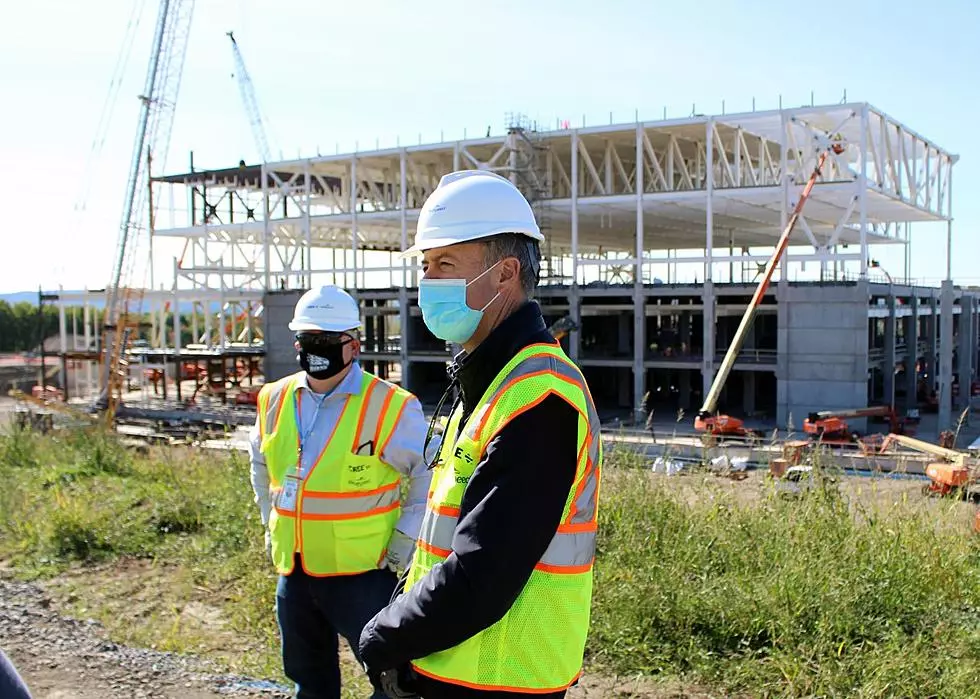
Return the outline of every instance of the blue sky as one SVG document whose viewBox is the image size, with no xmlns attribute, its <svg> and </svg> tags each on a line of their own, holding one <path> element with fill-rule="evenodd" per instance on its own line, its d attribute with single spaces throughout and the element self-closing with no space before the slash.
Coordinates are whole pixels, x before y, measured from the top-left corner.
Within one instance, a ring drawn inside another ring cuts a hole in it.
<svg viewBox="0 0 980 699">
<path fill-rule="evenodd" d="M 299 0 L 285 4 L 247 0 L 197 0 L 167 170 L 184 170 L 191 149 L 198 167 L 221 167 L 258 157 L 232 73 L 231 52 L 225 31 L 236 31 L 275 145 L 287 157 L 382 145 L 456 138 L 502 128 L 507 111 L 522 111 L 551 124 L 558 117 L 591 124 L 640 118 L 689 115 L 693 103 L 701 113 L 731 112 L 759 108 L 796 105 L 838 102 L 846 88 L 849 101 L 867 101 L 962 158 L 954 168 L 954 277 L 962 283 L 980 282 L 975 266 L 980 248 L 975 237 L 980 221 L 980 131 L 971 119 L 980 113 L 976 76 L 980 66 L 980 3 L 964 1 L 826 0 L 818 5 L 767 0 L 668 2 L 609 0 L 602 4 L 580 0 L 518 0 L 340 3 Z M 0 172 L 6 222 L 0 292 L 64 285 L 68 288 L 103 287 L 110 275 L 117 230 L 156 7 L 156 0 L 131 0 L 147 3 L 111 129 L 94 169 L 87 169 L 91 146 L 132 5 L 124 0 L 40 0 L 17 5 L 17 19 L 0 25 Z M 913 277 L 936 279 L 945 274 L 945 228 L 915 228 Z M 888 266 L 901 271 L 901 258 L 875 253 Z M 89 175 L 85 213 L 74 211 Z"/>
</svg>

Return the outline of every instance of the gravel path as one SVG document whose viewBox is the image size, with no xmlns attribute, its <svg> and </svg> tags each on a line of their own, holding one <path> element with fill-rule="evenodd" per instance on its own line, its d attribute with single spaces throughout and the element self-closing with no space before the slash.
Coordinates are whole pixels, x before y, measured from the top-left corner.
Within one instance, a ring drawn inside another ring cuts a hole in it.
<svg viewBox="0 0 980 699">
<path fill-rule="evenodd" d="M 121 646 L 106 639 L 101 625 L 91 620 L 79 620 L 60 615 L 52 609 L 51 599 L 38 585 L 0 580 L 0 644 L 24 677 L 36 699 L 210 699 L 218 697 L 288 697 L 286 688 L 266 682 L 221 673 L 219 668 L 201 659 L 177 654 Z"/>
</svg>

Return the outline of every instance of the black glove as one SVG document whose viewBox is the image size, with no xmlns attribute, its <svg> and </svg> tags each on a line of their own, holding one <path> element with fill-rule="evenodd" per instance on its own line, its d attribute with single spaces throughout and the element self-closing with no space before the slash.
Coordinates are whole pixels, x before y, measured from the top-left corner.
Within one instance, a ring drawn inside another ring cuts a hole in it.
<svg viewBox="0 0 980 699">
<path fill-rule="evenodd" d="M 381 673 L 380 678 L 381 690 L 391 699 L 420 699 L 416 691 L 416 681 L 415 674 L 410 668 L 406 667 L 405 668 L 388 670 Z"/>
<path fill-rule="evenodd" d="M 417 678 L 413 670 L 408 665 L 401 668 L 386 670 L 378 673 L 365 669 L 374 688 L 383 692 L 391 699 L 421 699 L 417 692 Z"/>
</svg>

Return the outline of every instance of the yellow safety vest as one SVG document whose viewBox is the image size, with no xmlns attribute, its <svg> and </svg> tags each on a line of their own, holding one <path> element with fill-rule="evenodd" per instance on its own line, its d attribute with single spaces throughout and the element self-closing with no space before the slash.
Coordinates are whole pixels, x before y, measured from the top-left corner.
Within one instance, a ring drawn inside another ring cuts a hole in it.
<svg viewBox="0 0 980 699">
<path fill-rule="evenodd" d="M 299 433 L 297 425 L 297 380 L 302 374 L 298 373 L 264 386 L 257 397 L 261 446 L 268 469 L 273 506 L 269 521 L 273 561 L 278 572 L 286 576 L 292 572 L 295 552 L 300 553 L 304 571 L 311 575 L 325 576 L 354 574 L 377 568 L 384 556 L 400 512 L 401 474 L 380 459 L 411 393 L 364 371 L 359 394 L 347 396 L 341 415 L 325 445 L 304 479 L 299 481 Z M 369 440 L 374 444 L 369 453 L 354 453 Z"/>
<path fill-rule="evenodd" d="M 406 583 L 406 590 L 423 578 L 434 565 L 446 559 L 451 553 L 452 540 L 466 486 L 491 441 L 508 422 L 552 393 L 561 397 L 578 410 L 577 471 L 558 530 L 520 595 L 501 620 L 456 646 L 412 662 L 418 673 L 454 684 L 485 690 L 541 692 L 557 691 L 573 684 L 580 675 L 590 615 L 602 452 L 598 417 L 584 377 L 558 345 L 540 344 L 523 349 L 500 371 L 480 400 L 472 414 L 460 430 L 462 407 L 451 416 L 430 488 L 429 497 L 414 559 Z M 542 435 L 542 439 L 571 439 L 573 435 Z M 547 468 L 547 464 L 526 464 L 532 468 Z"/>
</svg>

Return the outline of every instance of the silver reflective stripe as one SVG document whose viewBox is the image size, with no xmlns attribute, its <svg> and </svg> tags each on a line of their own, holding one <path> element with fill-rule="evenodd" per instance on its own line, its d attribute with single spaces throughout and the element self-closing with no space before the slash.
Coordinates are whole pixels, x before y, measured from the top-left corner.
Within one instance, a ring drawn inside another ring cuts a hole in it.
<svg viewBox="0 0 980 699">
<path fill-rule="evenodd" d="M 435 548 L 447 551 L 451 550 L 453 536 L 458 519 L 457 517 L 437 513 L 431 510 L 426 510 L 419 536 L 422 541 Z"/>
<path fill-rule="evenodd" d="M 589 565 L 594 557 L 596 541 L 596 531 L 570 533 L 558 532 L 552 540 L 540 562 L 542 565 L 561 567 L 579 567 Z"/>
<path fill-rule="evenodd" d="M 266 434 L 272 434 L 275 430 L 277 426 L 278 418 L 281 413 L 279 407 L 292 383 L 291 380 L 275 384 L 269 396 L 268 405 L 265 422 Z"/>
<path fill-rule="evenodd" d="M 477 440 L 476 430 L 490 405 L 515 381 L 533 374 L 548 372 L 556 374 L 577 386 L 582 392 L 586 409 L 588 459 L 581 488 L 573 504 L 572 515 L 567 523 L 573 525 L 590 524 L 595 520 L 599 473 L 602 458 L 600 424 L 596 410 L 584 378 L 575 365 L 559 356 L 544 353 L 531 356 L 519 362 L 503 379 L 496 383 L 494 391 L 483 405 L 469 420 L 463 430 L 469 439 Z M 594 528 L 587 531 L 565 532 L 558 530 L 539 563 L 539 567 L 579 569 L 592 565 L 596 546 L 596 532 Z M 426 511 L 418 539 L 433 549 L 432 554 L 451 551 L 457 517 L 438 513 L 430 509 Z M 481 435 L 481 441 L 488 435 Z"/>
<path fill-rule="evenodd" d="M 599 418 L 584 378 L 578 368 L 573 364 L 556 355 L 541 353 L 519 362 L 504 378 L 484 406 L 490 406 L 510 384 L 524 376 L 547 371 L 555 373 L 580 387 L 583 394 L 587 412 L 589 433 L 588 456 L 590 467 L 586 477 L 586 482 L 574 504 L 575 512 L 571 522 L 591 522 L 595 517 L 597 486 L 597 475 L 595 471 L 601 460 L 601 439 Z M 466 435 L 472 439 L 476 438 L 475 431 L 482 415 L 478 411 L 466 426 Z"/>
<path fill-rule="evenodd" d="M 576 523 L 592 522 L 595 518 L 595 514 L 598 484 L 598 474 L 599 462 L 593 461 L 590 469 L 585 476 L 585 481 L 580 493 L 574 502 L 574 512 L 571 522 Z"/>
<path fill-rule="evenodd" d="M 311 497 L 310 493 L 304 493 L 302 500 L 302 515 L 348 516 L 357 514 L 367 516 L 377 510 L 393 506 L 399 502 L 399 489 L 395 487 L 378 493 L 353 497 Z"/>
<path fill-rule="evenodd" d="M 363 400 L 362 409 L 358 417 L 360 426 L 351 450 L 357 453 L 361 446 L 375 439 L 378 426 L 383 417 L 383 413 L 388 395 L 394 393 L 394 387 L 374 377 L 369 377 L 369 382 L 366 391 L 366 396 Z M 371 451 L 366 453 L 376 454 L 380 445 L 372 444 Z"/>
</svg>

